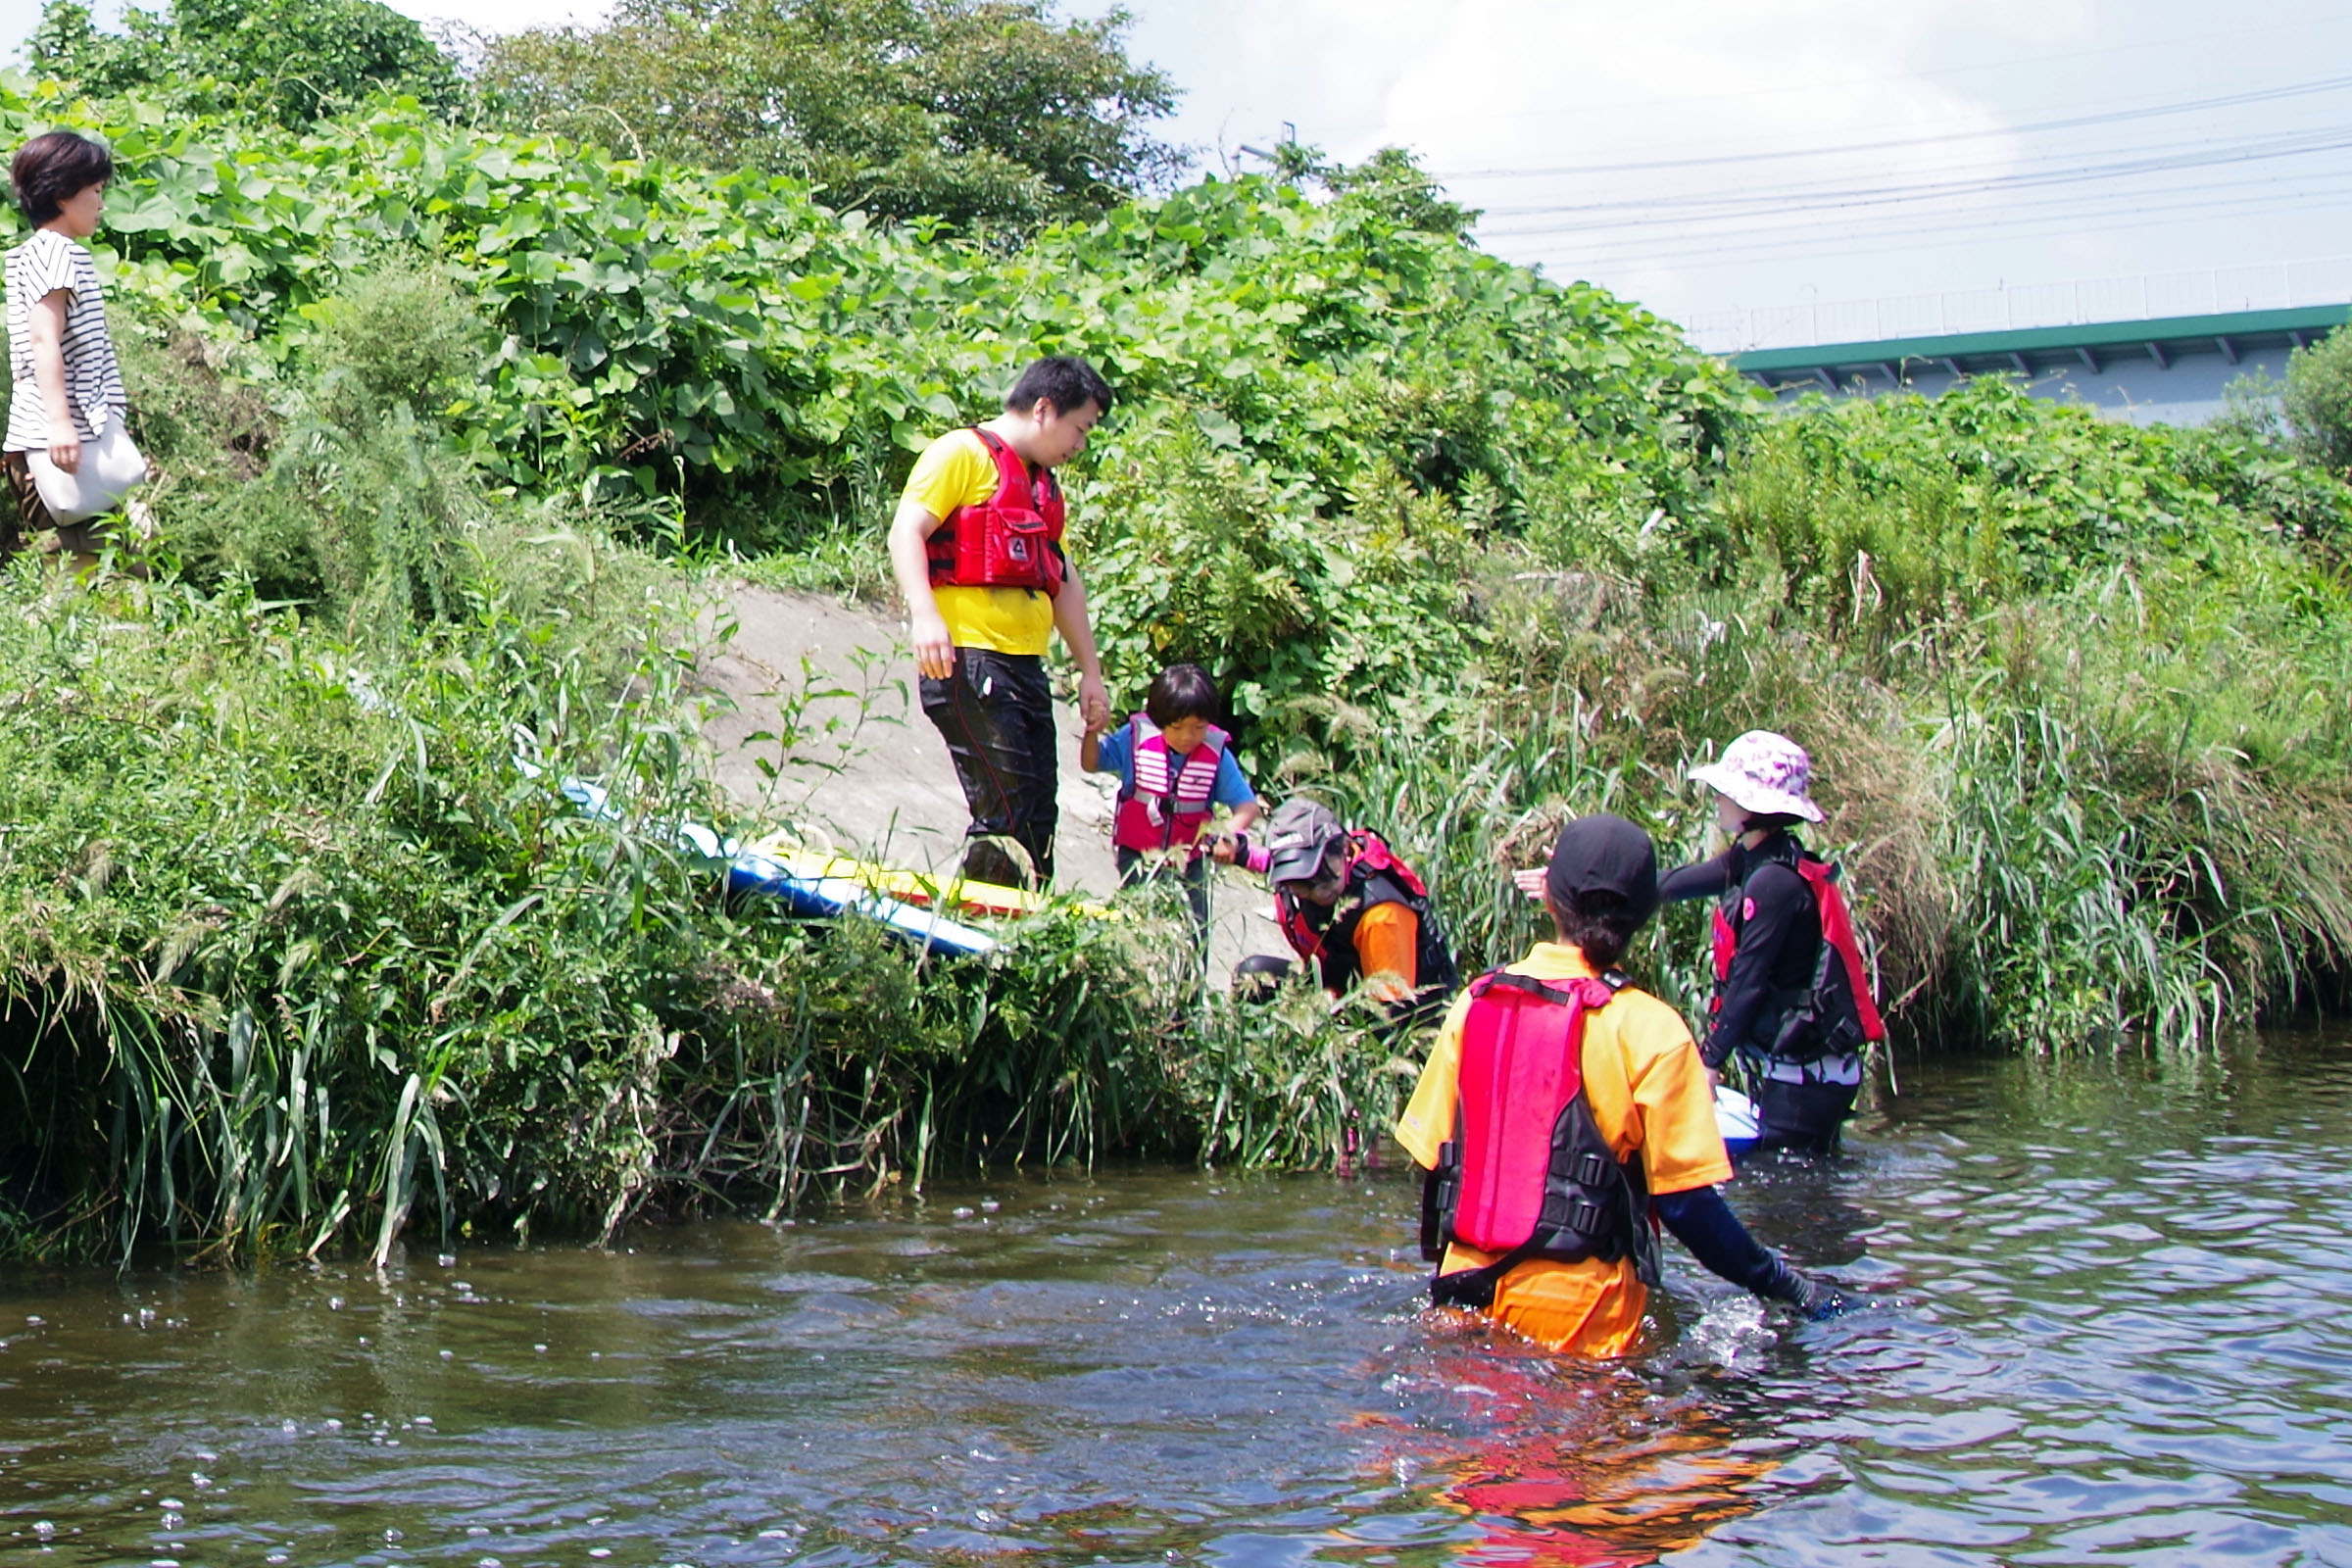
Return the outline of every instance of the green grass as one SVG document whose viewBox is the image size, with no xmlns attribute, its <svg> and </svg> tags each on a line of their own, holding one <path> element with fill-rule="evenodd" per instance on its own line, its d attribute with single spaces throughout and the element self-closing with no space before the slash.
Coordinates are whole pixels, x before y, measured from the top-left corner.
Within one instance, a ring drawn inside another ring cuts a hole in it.
<svg viewBox="0 0 2352 1568">
<path fill-rule="evenodd" d="M 1419 1050 L 1303 989 L 1263 1009 L 1200 995 L 1179 918 L 1044 915 L 978 963 L 921 958 L 858 921 L 800 923 L 720 898 L 716 870 L 676 848 L 682 818 L 733 825 L 695 750 L 690 700 L 719 572 L 872 598 L 887 591 L 882 532 L 911 443 L 987 406 L 1010 361 L 1044 347 L 1097 356 L 1127 396 L 1071 480 L 1074 539 L 1117 699 L 1176 658 L 1206 662 L 1232 693 L 1242 752 L 1262 789 L 1316 788 L 1425 870 L 1466 969 L 1515 957 L 1539 923 L 1507 882 L 1569 814 L 1610 808 L 1648 825 L 1668 861 L 1707 853 L 1710 811 L 1683 776 L 1744 728 L 1781 728 L 1811 749 L 1831 823 L 1812 840 L 1844 861 L 1898 1030 L 2037 1051 L 2203 1049 L 2220 1029 L 2343 993 L 2352 879 L 2352 490 L 2261 429 L 2130 430 L 1983 381 L 1939 400 L 1821 401 L 1771 419 L 1663 324 L 1587 286 L 1553 290 L 1364 193 L 1319 204 L 1252 182 L 1189 190 L 992 259 L 838 223 L 788 182 L 673 180 L 386 116 L 309 142 L 202 124 L 126 131 L 120 325 L 142 439 L 164 467 L 155 580 L 75 588 L 24 562 L 0 578 L 0 739 L 13 762 L 0 881 L 0 1252 L 44 1256 L 383 1254 L 405 1234 L 607 1235 L 632 1218 L 726 1206 L 764 1212 L 973 1162 L 1083 1163 L 1112 1154 L 1332 1166 L 1379 1147 Z M 1705 997 L 1700 919 L 1675 910 L 1636 947 L 1640 978 L 1695 1015 Z M 618 818 L 584 818 L 554 787 L 567 773 L 607 784 Z M 642 267 L 643 235 L 658 216 L 684 238 Z M 221 183 L 213 154 L 250 151 L 251 178 Z M 448 210 L 409 223 L 421 188 Z M 777 748 L 822 748 L 787 721 Z"/>
</svg>

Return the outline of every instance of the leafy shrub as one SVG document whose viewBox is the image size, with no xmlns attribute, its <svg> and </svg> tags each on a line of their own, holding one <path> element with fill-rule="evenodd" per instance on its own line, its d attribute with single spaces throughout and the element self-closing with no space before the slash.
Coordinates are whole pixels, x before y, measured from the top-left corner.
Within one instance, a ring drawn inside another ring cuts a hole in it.
<svg viewBox="0 0 2352 1568">
<path fill-rule="evenodd" d="M 490 40 L 475 77 L 488 109 L 515 127 L 559 126 L 581 138 L 718 170 L 755 168 L 810 179 L 836 204 L 900 219 L 924 218 L 1023 235 L 1052 220 L 1088 218 L 1172 175 L 1183 155 L 1145 133 L 1149 122 L 1171 113 L 1176 89 L 1160 71 L 1130 62 L 1124 51 L 1125 13 L 1062 23 L 1043 0 L 710 0 L 688 11 L 645 0 L 621 0 L 600 26 L 520 31 Z"/>
<path fill-rule="evenodd" d="M 396 255 L 347 276 L 338 292 L 299 309 L 310 330 L 294 342 L 308 366 L 304 381 L 318 416 L 357 432 L 400 409 L 413 416 L 434 417 L 460 393 L 473 389 L 484 367 L 486 328 L 454 278 L 441 267 L 416 257 Z"/>
<path fill-rule="evenodd" d="M 94 97 L 132 94 L 164 98 L 179 113 L 234 112 L 300 128 L 386 90 L 409 94 L 445 112 L 462 96 L 458 73 L 413 20 L 374 0 L 177 0 L 155 12 L 129 8 L 122 34 L 98 30 L 90 8 L 74 0 L 48 0 L 29 46 L 30 63 L 41 74 L 68 80 Z"/>
<path fill-rule="evenodd" d="M 2295 349 L 2289 357 L 2281 399 L 2282 413 L 2298 446 L 2307 459 L 2340 475 L 2352 470 L 2352 334 L 2340 326 L 2319 342 Z"/>
<path fill-rule="evenodd" d="M 1261 462 L 1214 448 L 1193 416 L 1146 415 L 1119 430 L 1098 459 L 1076 541 L 1089 575 L 1105 670 L 1115 689 L 1139 701 L 1152 676 L 1171 662 L 1200 662 L 1217 678 L 1234 713 L 1254 734 L 1259 762 L 1272 762 L 1286 739 L 1346 735 L 1375 714 L 1423 703 L 1471 661 L 1478 633 L 1462 616 L 1467 538 L 1458 511 L 1442 498 L 1416 494 L 1392 472 L 1367 474 L 1353 508 L 1319 517 Z"/>
<path fill-rule="evenodd" d="M 2243 438 L 2109 423 L 2088 411 L 2032 398 L 2000 378 L 1980 378 L 1944 397 L 1822 400 L 1761 429 L 1721 491 L 1721 525 L 1730 563 L 1766 555 L 1788 574 L 1789 589 L 1850 618 L 1864 554 L 1886 612 L 1914 621 L 1947 593 L 1999 598 L 2063 589 L 2093 565 L 2151 559 L 2197 560 L 2224 573 L 2235 554 L 2262 553 L 2259 536 L 2283 528 L 2311 538 L 2335 537 L 2352 524 L 2352 495 L 2341 484 L 2284 472 L 2283 466 Z"/>
</svg>

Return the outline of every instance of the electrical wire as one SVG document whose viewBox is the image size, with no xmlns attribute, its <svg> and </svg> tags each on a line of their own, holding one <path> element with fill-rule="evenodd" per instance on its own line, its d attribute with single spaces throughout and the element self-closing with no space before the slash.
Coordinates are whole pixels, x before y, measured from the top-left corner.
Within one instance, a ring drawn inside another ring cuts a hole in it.
<svg viewBox="0 0 2352 1568">
<path fill-rule="evenodd" d="M 1944 224 L 1850 237 L 1825 233 L 1749 241 L 1712 237 L 1703 249 L 1635 251 L 1601 254 L 1567 245 L 1513 250 L 1513 259 L 1550 270 L 1552 258 L 1573 258 L 1577 266 L 1592 269 L 1587 275 L 1649 269 L 1700 270 L 1751 265 L 1760 260 L 1797 261 L 1830 256 L 1840 258 L 1951 248 L 1954 225 Z M 2168 207 L 2148 218 L 2118 221 L 2149 209 L 2132 208 L 2088 219 L 2070 214 L 1999 224 L 1970 239 L 2011 239 L 2062 233 L 2082 236 L 2131 231 L 2227 216 L 2251 217 L 2294 212 L 2316 201 L 2352 196 L 2352 180 L 2301 188 L 2282 195 L 2215 200 Z"/>
<path fill-rule="evenodd" d="M 1435 175 L 1445 180 L 1581 176 L 1734 166 L 1836 155 L 1850 156 L 1997 137 L 2016 137 L 2266 102 L 2352 88 L 2352 74 L 2178 104 L 2162 104 L 2016 125 L 1998 126 L 1868 143 L 1832 144 L 1806 148 L 1609 164 L 1529 169 L 1497 169 Z"/>
<path fill-rule="evenodd" d="M 2241 160 L 2245 155 L 2332 150 L 2350 132 L 2339 122 L 2323 127 L 2278 131 L 2227 141 L 2214 139 L 2043 155 L 2015 164 L 1984 164 L 1927 169 L 1909 182 L 1882 184 L 1855 183 L 1855 176 L 1768 185 L 1676 193 L 1644 193 L 1639 196 L 1580 202 L 1484 208 L 1485 218 L 1519 218 L 1585 213 L 1670 212 L 1675 209 L 1724 209 L 1769 208 L 1816 197 L 1850 198 L 2001 187 L 2199 168 Z M 2101 156 L 2115 161 L 2103 164 L 2083 162 Z"/>
<path fill-rule="evenodd" d="M 1582 222 L 1480 229 L 1481 238 L 1534 237 L 1551 233 L 1648 230 L 1671 226 L 1680 230 L 1761 215 L 1788 216 L 1901 206 L 1976 196 L 2313 155 L 2352 148 L 2352 136 L 2339 131 L 2321 139 L 2298 137 L 2287 145 L 2248 142 L 2205 156 L 2130 161 L 1961 183 L 1926 184 L 1908 187 L 1857 187 L 1824 200 L 1793 200 L 1772 195 L 1726 200 L 1714 213 L 1673 209 L 1655 217 L 1593 218 Z M 1613 213 L 1628 209 L 1668 205 L 1628 202 L 1529 210 L 1521 216 Z"/>
<path fill-rule="evenodd" d="M 2236 41 L 2266 33 L 2339 26 L 2352 18 L 2339 14 L 2283 23 L 2250 25 L 2158 38 L 2137 38 L 2122 43 L 1965 64 L 1861 75 L 1780 82 L 1750 88 L 1591 101 L 1577 106 L 1586 111 L 1669 106 L 1699 102 L 1713 103 L 1812 93 L 1896 81 L 1977 74 L 2170 48 L 2224 39 Z M 1558 106 L 1549 104 L 1525 110 L 1427 117 L 1424 122 L 1439 124 L 1494 122 L 1537 118 L 1557 119 Z M 1333 145 L 1349 136 L 1386 131 L 1386 121 L 1325 127 L 1318 133 Z"/>
<path fill-rule="evenodd" d="M 1913 238 L 1943 245 L 2051 234 L 2086 235 L 2105 231 L 2121 219 L 2151 215 L 2132 227 L 2201 220 L 2228 215 L 2292 214 L 2316 201 L 2352 193 L 2352 184 L 2340 180 L 2275 195 L 2218 196 L 2190 203 L 2111 207 L 2094 214 L 2055 214 L 1971 228 L 1950 224 L 1917 226 L 1861 234 L 1781 232 L 1750 237 L 1711 237 L 1704 246 L 1600 250 L 1565 243 L 1546 247 L 1514 248 L 1520 255 L 1548 256 L 1572 255 L 1594 264 L 1622 267 L 1678 265 L 1701 260 L 1781 259 L 1870 254 L 1896 241 Z"/>
<path fill-rule="evenodd" d="M 2037 212 L 2052 209 L 2069 223 L 2094 220 L 2115 209 L 2134 213 L 2145 211 L 2150 200 L 2162 198 L 2170 211 L 2190 214 L 2216 202 L 2246 200 L 2257 188 L 2269 192 L 2285 185 L 2291 189 L 2256 198 L 2281 206 L 2306 205 L 2318 193 L 2336 188 L 2326 181 L 2352 178 L 2352 172 L 2307 172 L 2255 180 L 2238 179 L 2174 186 L 2158 191 L 2116 191 L 2097 196 L 2068 195 L 2030 201 L 1971 205 L 1939 216 L 1915 215 L 1921 221 L 1910 228 L 1829 229 L 1820 224 L 1754 223 L 1740 229 L 1712 231 L 1700 237 L 1710 251 L 1723 245 L 1749 241 L 1772 242 L 1797 235 L 1826 247 L 1839 243 L 1842 233 L 1860 233 L 1865 239 L 1884 235 L 1946 232 L 1959 224 L 1979 222 L 1988 210 L 2007 223 L 2035 221 Z M 1673 242 L 1615 236 L 1581 246 L 1579 255 L 1645 257 L 1660 254 L 1659 245 Z"/>
</svg>

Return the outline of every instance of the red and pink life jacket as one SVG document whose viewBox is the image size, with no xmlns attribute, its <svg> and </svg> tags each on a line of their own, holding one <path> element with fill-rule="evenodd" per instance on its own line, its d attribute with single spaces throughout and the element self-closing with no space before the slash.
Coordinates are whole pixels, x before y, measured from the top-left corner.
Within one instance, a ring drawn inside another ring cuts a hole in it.
<svg viewBox="0 0 2352 1568">
<path fill-rule="evenodd" d="M 1049 469 L 1031 469 L 1000 437 L 985 428 L 973 427 L 996 463 L 1000 480 L 996 492 L 984 503 L 957 508 L 930 536 L 926 546 L 931 585 L 1028 589 L 1057 596 L 1067 571 L 1061 549 L 1066 514 L 1061 493 Z"/>
<path fill-rule="evenodd" d="M 1425 1197 L 1423 1249 L 1435 1260 L 1448 1242 L 1502 1255 L 1476 1274 L 1441 1276 L 1432 1289 L 1441 1303 L 1490 1305 L 1494 1280 L 1524 1258 L 1633 1260 L 1645 1284 L 1657 1280 L 1658 1254 L 1641 1160 L 1622 1160 L 1601 1134 L 1583 1089 L 1583 1041 L 1590 1013 L 1606 1006 L 1625 982 L 1623 974 L 1548 982 L 1497 969 L 1474 982 L 1460 1039 L 1455 1138 L 1445 1146 Z"/>
<path fill-rule="evenodd" d="M 1867 968 L 1848 908 L 1838 884 L 1838 866 L 1791 848 L 1791 854 L 1773 858 L 1797 871 L 1814 898 L 1822 939 L 1811 984 L 1773 993 L 1752 1027 L 1752 1045 L 1766 1055 L 1800 1062 L 1858 1050 L 1864 1043 L 1883 1041 L 1887 1033 L 1870 986 Z M 1719 904 L 1713 918 L 1713 949 L 1716 991 L 1710 1009 L 1719 1011 L 1738 950 L 1745 904 L 1744 885 L 1731 889 Z"/>
<path fill-rule="evenodd" d="M 1112 838 L 1118 848 L 1147 852 L 1188 847 L 1198 842 L 1210 818 L 1215 780 L 1230 738 L 1225 731 L 1210 725 L 1202 743 L 1179 760 L 1167 746 L 1163 733 L 1142 712 L 1130 717 L 1130 783 L 1121 789 Z"/>
</svg>

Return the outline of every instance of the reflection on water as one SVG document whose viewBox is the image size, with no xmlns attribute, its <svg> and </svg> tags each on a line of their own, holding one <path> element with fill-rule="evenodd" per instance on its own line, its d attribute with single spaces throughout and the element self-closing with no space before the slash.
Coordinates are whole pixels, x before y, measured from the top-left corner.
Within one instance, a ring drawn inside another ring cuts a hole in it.
<svg viewBox="0 0 2352 1568">
<path fill-rule="evenodd" d="M 636 1236 L 636 1250 L 415 1252 L 382 1280 L 360 1268 L 282 1269 L 251 1277 L 25 1272 L 0 1277 L 0 1563 L 544 1564 L 951 1563 L 1010 1554 L 1056 1563 L 2352 1562 L 2352 1054 L 2306 1037 L 2249 1045 L 2202 1065 L 1911 1062 L 1839 1165 L 1756 1170 L 1733 1194 L 1759 1233 L 1881 1298 L 1840 1322 L 1793 1327 L 1677 1259 L 1658 1347 L 1621 1367 L 1564 1362 L 1420 1310 L 1411 1185 L 1396 1170 L 1349 1182 L 1159 1171 L 994 1181 L 795 1225 L 713 1224 Z"/>
</svg>

